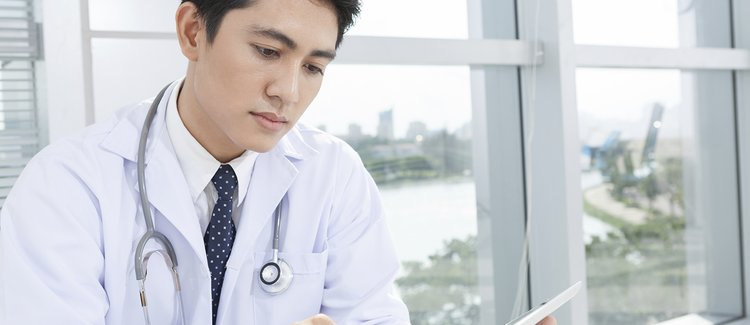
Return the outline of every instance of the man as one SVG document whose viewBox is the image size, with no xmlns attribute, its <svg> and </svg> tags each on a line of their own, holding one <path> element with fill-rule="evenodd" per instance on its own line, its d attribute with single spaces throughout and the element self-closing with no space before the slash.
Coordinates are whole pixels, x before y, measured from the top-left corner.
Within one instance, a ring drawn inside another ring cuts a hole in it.
<svg viewBox="0 0 750 325">
<path fill-rule="evenodd" d="M 139 138 L 151 101 L 121 110 L 112 120 L 89 127 L 80 134 L 48 146 L 29 163 L 2 208 L 0 269 L 3 300 L 0 324 L 268 324 L 359 324 L 409 324 L 408 313 L 403 303 L 392 294 L 392 283 L 399 267 L 383 218 L 377 189 L 354 151 L 341 141 L 319 131 L 295 124 L 319 90 L 325 70 L 359 9 L 359 0 L 183 0 L 176 13 L 176 29 L 181 51 L 189 61 L 186 76 L 165 89 L 164 96 L 153 103 L 157 109 L 145 143 L 144 192 L 138 177 Z M 291 268 L 280 270 L 293 277 L 288 287 L 277 288 L 267 284 L 262 267 L 275 259 L 275 229 L 279 228 L 279 255 Z M 161 240 L 149 240 L 142 246 L 148 269 L 145 283 L 137 282 L 137 251 L 152 219 L 155 231 L 163 233 L 174 247 L 174 261 Z M 176 287 L 163 261 L 178 263 L 179 292 Z M 140 203 L 145 192 L 152 207 Z"/>
</svg>

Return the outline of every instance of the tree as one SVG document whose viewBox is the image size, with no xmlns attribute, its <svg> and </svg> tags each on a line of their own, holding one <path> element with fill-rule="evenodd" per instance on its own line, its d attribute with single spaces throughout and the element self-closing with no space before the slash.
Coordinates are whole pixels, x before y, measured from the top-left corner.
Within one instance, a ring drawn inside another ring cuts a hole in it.
<svg viewBox="0 0 750 325">
<path fill-rule="evenodd" d="M 427 262 L 415 261 L 404 262 L 405 275 L 396 281 L 405 302 L 409 307 L 412 325 L 431 324 L 462 325 L 478 324 L 479 320 L 480 297 L 478 290 L 476 247 L 476 236 L 469 236 L 466 240 L 454 239 L 445 242 L 443 249 L 429 257 Z"/>
</svg>

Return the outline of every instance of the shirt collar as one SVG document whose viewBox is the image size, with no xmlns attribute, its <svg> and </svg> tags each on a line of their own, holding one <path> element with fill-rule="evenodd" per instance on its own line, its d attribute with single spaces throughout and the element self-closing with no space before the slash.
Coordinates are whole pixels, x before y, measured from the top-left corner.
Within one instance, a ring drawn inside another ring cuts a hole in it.
<svg viewBox="0 0 750 325">
<path fill-rule="evenodd" d="M 166 114 L 167 131 L 173 144 L 176 156 L 188 184 L 190 193 L 194 203 L 211 182 L 213 176 L 221 165 L 189 132 L 180 118 L 177 105 L 177 98 L 185 79 L 179 81 L 176 87 L 177 91 L 173 91 L 169 99 Z M 243 154 L 228 163 L 234 169 L 238 182 L 238 205 L 243 202 L 248 189 L 253 168 L 258 154 L 247 149 Z"/>
</svg>

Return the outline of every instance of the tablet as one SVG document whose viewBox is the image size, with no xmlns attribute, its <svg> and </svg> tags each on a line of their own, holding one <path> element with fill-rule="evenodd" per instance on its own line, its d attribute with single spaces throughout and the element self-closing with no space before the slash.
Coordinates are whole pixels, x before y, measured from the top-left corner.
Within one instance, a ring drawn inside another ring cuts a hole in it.
<svg viewBox="0 0 750 325">
<path fill-rule="evenodd" d="M 581 285 L 581 280 L 550 300 L 532 309 L 506 324 L 507 325 L 535 325 L 571 299 L 579 292 Z"/>
</svg>

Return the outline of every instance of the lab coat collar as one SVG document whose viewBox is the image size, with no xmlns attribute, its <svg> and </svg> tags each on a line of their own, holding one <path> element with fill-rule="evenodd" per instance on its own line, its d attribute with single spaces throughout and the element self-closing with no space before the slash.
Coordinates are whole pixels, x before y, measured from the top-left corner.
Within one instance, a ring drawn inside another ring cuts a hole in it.
<svg viewBox="0 0 750 325">
<path fill-rule="evenodd" d="M 304 160 L 309 157 L 316 155 L 318 151 L 312 147 L 306 142 L 301 134 L 299 127 L 295 126 L 283 137 L 280 140 L 271 152 L 277 154 L 298 160 Z"/>
</svg>

